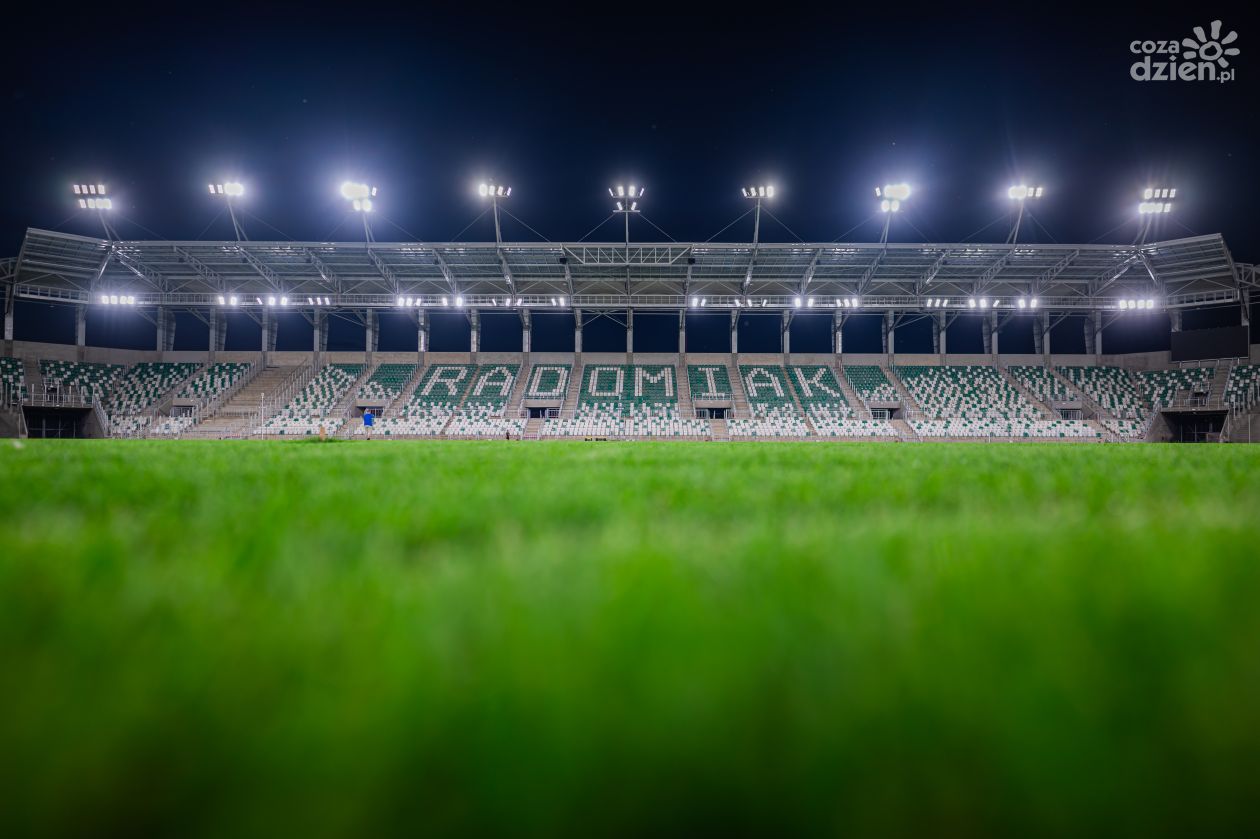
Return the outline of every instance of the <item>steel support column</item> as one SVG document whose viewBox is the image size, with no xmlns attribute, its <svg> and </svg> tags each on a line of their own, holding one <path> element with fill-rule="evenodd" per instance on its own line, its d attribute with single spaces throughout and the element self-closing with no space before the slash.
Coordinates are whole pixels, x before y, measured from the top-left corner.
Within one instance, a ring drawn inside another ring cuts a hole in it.
<svg viewBox="0 0 1260 839">
<path fill-rule="evenodd" d="M 631 308 L 627 310 L 626 333 L 626 352 L 628 357 L 633 355 L 634 347 L 634 312 Z"/>
<path fill-rule="evenodd" d="M 76 332 L 76 340 L 77 358 L 81 361 L 85 359 L 86 336 L 86 321 L 87 307 L 81 304 L 75 306 Z"/>
<path fill-rule="evenodd" d="M 427 311 L 422 308 L 417 310 L 417 351 L 421 357 L 421 362 L 423 362 L 423 354 L 429 351 L 429 323 Z"/>
<path fill-rule="evenodd" d="M 733 309 L 730 313 L 730 352 L 734 355 L 738 355 L 738 324 L 739 312 Z"/>
<path fill-rule="evenodd" d="M 480 350 L 481 327 L 479 310 L 475 309 L 469 310 L 470 332 L 470 352 L 472 353 L 474 360 L 476 355 Z"/>
<path fill-rule="evenodd" d="M 895 331 L 894 320 L 896 315 L 890 310 L 885 312 L 885 316 L 881 325 L 881 348 L 883 353 L 890 357 L 895 354 Z"/>
<path fill-rule="evenodd" d="M 685 320 L 686 314 L 685 310 L 680 310 L 678 322 L 678 352 L 680 359 L 686 355 L 686 322 Z"/>
<path fill-rule="evenodd" d="M 843 356 L 843 328 L 845 317 L 841 311 L 837 310 L 833 313 L 833 353 L 838 356 Z"/>
<path fill-rule="evenodd" d="M 786 310 L 782 313 L 781 326 L 781 351 L 786 360 L 790 353 L 790 325 L 792 318 L 792 311 Z"/>
<path fill-rule="evenodd" d="M 580 309 L 574 309 L 575 322 L 574 349 L 576 355 L 580 355 L 582 351 L 582 330 L 583 326 L 582 319 L 582 314 Z"/>
</svg>

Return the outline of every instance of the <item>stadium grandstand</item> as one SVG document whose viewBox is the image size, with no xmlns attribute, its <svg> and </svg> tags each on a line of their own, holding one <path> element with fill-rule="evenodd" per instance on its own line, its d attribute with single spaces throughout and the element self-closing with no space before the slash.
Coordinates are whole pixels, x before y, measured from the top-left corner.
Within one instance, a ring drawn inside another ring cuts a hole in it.
<svg viewBox="0 0 1260 839">
<path fill-rule="evenodd" d="M 0 390 L 7 434 L 179 438 L 362 436 L 364 412 L 374 413 L 378 438 L 561 438 L 759 440 L 1064 440 L 1068 441 L 1255 440 L 1260 361 L 1252 345 L 1175 361 L 1172 353 L 1108 354 L 1103 329 L 1143 313 L 1162 312 L 1176 333 L 1186 309 L 1239 305 L 1244 326 L 1257 282 L 1254 266 L 1235 262 L 1219 234 L 1124 245 L 1023 244 L 517 243 L 126 241 L 30 229 L 17 258 L 0 262 L 5 311 Z M 151 352 L 88 346 L 85 325 L 91 307 L 134 309 L 154 323 L 157 337 Z M 14 340 L 15 302 L 36 301 L 74 308 L 75 344 L 36 344 Z M 635 352 L 634 313 L 678 316 L 677 353 Z M 687 352 L 687 314 L 729 315 L 729 353 Z M 750 311 L 779 318 L 781 353 L 740 353 L 738 318 Z M 573 318 L 573 353 L 531 352 L 532 317 L 551 312 Z M 517 314 L 522 334 L 520 353 L 481 352 L 482 317 L 487 312 Z M 832 318 L 832 353 L 793 353 L 790 327 L 795 317 L 823 313 Z M 430 316 L 437 311 L 463 314 L 470 328 L 468 352 L 433 352 L 429 348 Z M 583 352 L 583 326 L 614 311 L 625 319 L 625 353 Z M 415 325 L 415 352 L 381 352 L 378 321 L 384 311 L 404 314 Z M 358 318 L 366 335 L 362 352 L 329 352 L 328 323 L 334 315 Z M 850 318 L 881 317 L 880 352 L 845 352 L 844 333 Z M 311 324 L 310 352 L 276 351 L 277 321 L 294 312 Z M 175 312 L 191 312 L 208 325 L 205 351 L 174 350 Z M 234 312 L 256 320 L 262 337 L 256 352 L 225 350 L 228 316 Z M 982 319 L 983 353 L 950 353 L 948 327 L 963 316 Z M 1050 333 L 1069 316 L 1083 323 L 1085 353 L 1056 353 Z M 1033 335 L 1033 353 L 1003 353 L 1001 328 L 1022 319 Z M 927 322 L 932 353 L 897 352 L 897 330 Z"/>
</svg>

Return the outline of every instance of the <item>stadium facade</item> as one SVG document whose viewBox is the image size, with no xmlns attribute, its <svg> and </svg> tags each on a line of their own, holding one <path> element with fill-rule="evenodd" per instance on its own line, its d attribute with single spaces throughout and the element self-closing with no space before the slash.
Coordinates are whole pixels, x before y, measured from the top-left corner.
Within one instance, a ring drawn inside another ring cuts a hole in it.
<svg viewBox="0 0 1260 839">
<path fill-rule="evenodd" d="M 1249 340 L 1249 307 L 1258 284 L 1254 265 L 1235 263 L 1220 234 L 1128 245 L 853 243 L 519 243 L 120 241 L 31 229 L 16 258 L 0 262 L 5 317 L 3 393 L 10 433 L 212 436 L 355 434 L 366 409 L 381 417 L 378 436 L 535 437 L 561 436 L 786 439 L 1252 439 L 1260 368 Z M 1109 357 L 1103 344 L 1103 328 L 1118 319 L 1149 311 L 1167 312 L 1175 333 L 1186 309 L 1238 304 L 1243 324 L 1214 350 L 1175 362 L 1168 352 Z M 92 306 L 134 308 L 157 324 L 154 350 L 140 353 L 86 346 L 86 312 Z M 14 304 L 21 299 L 75 307 L 76 345 L 14 342 Z M 699 355 L 687 351 L 686 312 L 717 310 L 731 315 L 731 353 Z M 749 310 L 780 314 L 782 353 L 753 356 L 739 352 L 737 318 Z M 678 352 L 646 354 L 634 350 L 634 312 L 678 312 Z M 589 317 L 612 311 L 626 313 L 625 354 L 583 353 L 582 330 Z M 513 311 L 521 318 L 523 353 L 480 352 L 481 313 Z M 532 315 L 541 312 L 573 314 L 574 353 L 531 352 Z M 789 326 L 801 312 L 832 314 L 833 353 L 792 353 Z M 429 352 L 429 313 L 462 312 L 472 325 L 468 353 Z M 384 310 L 406 312 L 416 325 L 416 353 L 379 353 L 378 314 Z M 882 353 L 845 353 L 842 327 L 854 314 L 882 314 Z M 367 327 L 360 353 L 328 353 L 327 322 L 330 313 L 355 313 Z M 276 315 L 297 311 L 313 325 L 310 353 L 276 353 Z M 984 316 L 984 353 L 966 356 L 949 353 L 947 327 L 961 315 Z M 257 352 L 225 352 L 226 315 L 240 310 L 261 325 L 262 342 Z M 174 352 L 175 312 L 192 312 L 207 323 L 210 337 L 205 352 Z M 1085 354 L 1053 354 L 1049 332 L 1065 317 L 1083 315 Z M 930 318 L 934 352 L 917 356 L 896 352 L 897 326 Z M 1016 317 L 1030 321 L 1035 352 L 1024 356 L 1001 353 L 1000 328 Z"/>
</svg>

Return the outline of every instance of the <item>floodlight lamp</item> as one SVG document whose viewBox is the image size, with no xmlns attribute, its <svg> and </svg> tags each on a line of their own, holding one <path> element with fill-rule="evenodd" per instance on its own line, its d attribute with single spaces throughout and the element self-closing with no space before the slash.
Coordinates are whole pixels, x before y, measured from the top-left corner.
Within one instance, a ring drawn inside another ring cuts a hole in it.
<svg viewBox="0 0 1260 839">
<path fill-rule="evenodd" d="M 973 309 L 977 307 L 977 302 L 975 298 L 969 298 L 968 303 L 969 308 Z"/>
<path fill-rule="evenodd" d="M 883 196 L 896 201 L 904 201 L 908 199 L 911 193 L 911 189 L 909 185 L 904 183 L 899 184 L 885 185 L 883 188 Z"/>
<path fill-rule="evenodd" d="M 232 307 L 238 305 L 238 297 L 234 295 L 229 297 L 229 303 Z"/>
<path fill-rule="evenodd" d="M 566 299 L 564 296 L 560 296 L 559 299 L 559 305 L 563 307 L 564 306 L 566 305 Z"/>
<path fill-rule="evenodd" d="M 280 298 L 280 304 L 282 307 L 288 305 L 289 301 L 286 295 Z"/>
<path fill-rule="evenodd" d="M 455 297 L 455 305 L 458 307 L 462 307 L 464 304 L 464 298 L 460 295 Z"/>
<path fill-rule="evenodd" d="M 396 301 L 396 307 L 403 307 L 405 304 L 405 300 L 403 296 L 399 296 Z"/>
<path fill-rule="evenodd" d="M 800 297 L 794 297 L 793 302 L 794 308 L 800 308 L 802 304 L 802 301 Z"/>
<path fill-rule="evenodd" d="M 1022 297 L 1017 301 L 1018 308 L 1023 309 L 1027 308 L 1027 300 Z"/>
<path fill-rule="evenodd" d="M 1039 305 L 1039 300 L 1037 297 L 1033 297 L 1030 302 L 1031 309 L 1037 309 Z"/>
<path fill-rule="evenodd" d="M 698 304 L 698 297 L 694 296 L 691 299 L 691 305 L 694 309 Z"/>
<path fill-rule="evenodd" d="M 225 303 L 225 298 L 222 294 L 217 297 L 217 301 L 219 305 L 224 305 Z"/>
</svg>

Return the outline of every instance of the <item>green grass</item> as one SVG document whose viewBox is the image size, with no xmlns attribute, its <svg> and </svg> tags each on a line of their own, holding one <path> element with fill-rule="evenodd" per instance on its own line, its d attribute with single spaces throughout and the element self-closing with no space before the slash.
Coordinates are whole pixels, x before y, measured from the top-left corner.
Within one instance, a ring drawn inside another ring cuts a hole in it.
<svg viewBox="0 0 1260 839">
<path fill-rule="evenodd" d="M 1257 834 L 1260 811 L 1260 447 L 1044 445 L 682 444 L 33 442 L 0 449 L 0 832 L 215 836 L 443 834 L 577 835 L 1158 835 Z"/>
</svg>

